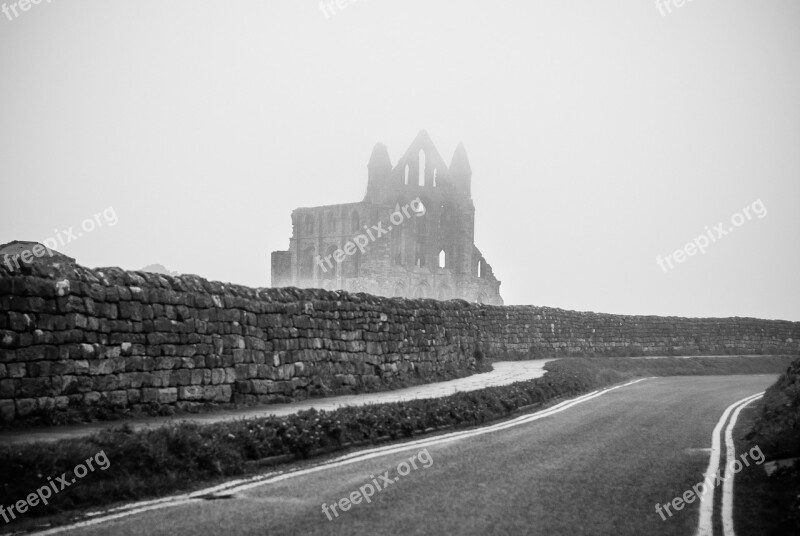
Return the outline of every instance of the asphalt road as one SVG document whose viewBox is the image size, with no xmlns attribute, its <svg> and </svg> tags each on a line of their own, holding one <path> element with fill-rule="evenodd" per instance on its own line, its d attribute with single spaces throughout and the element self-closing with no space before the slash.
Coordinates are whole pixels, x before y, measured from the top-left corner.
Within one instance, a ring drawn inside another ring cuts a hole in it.
<svg viewBox="0 0 800 536">
<path fill-rule="evenodd" d="M 702 479 L 709 461 L 712 431 L 726 408 L 737 400 L 764 390 L 776 380 L 776 375 L 747 376 L 675 377 L 650 379 L 612 391 L 547 416 L 478 435 L 467 434 L 438 443 L 429 438 L 400 452 L 377 452 L 369 460 L 356 457 L 233 489 L 231 498 L 176 500 L 142 512 L 63 532 L 69 534 L 169 535 L 224 534 L 233 535 L 324 534 L 442 534 L 627 535 L 694 534 L 700 517 L 697 501 L 664 520 L 656 513 L 655 504 L 670 502 Z M 330 506 L 367 485 L 387 487 L 373 493 L 369 503 L 350 504 L 346 511 L 337 505 L 337 517 Z M 407 475 L 398 476 L 398 463 L 409 462 Z M 415 470 L 408 459 L 415 455 Z M 388 472 L 389 486 L 381 476 Z"/>
</svg>

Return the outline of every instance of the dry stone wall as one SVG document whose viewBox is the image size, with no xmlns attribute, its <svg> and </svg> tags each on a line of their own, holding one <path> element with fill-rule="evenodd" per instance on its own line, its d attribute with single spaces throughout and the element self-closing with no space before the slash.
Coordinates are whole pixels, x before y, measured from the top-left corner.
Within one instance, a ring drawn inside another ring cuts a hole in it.
<svg viewBox="0 0 800 536">
<path fill-rule="evenodd" d="M 524 357 L 581 354 L 602 355 L 720 353 L 796 353 L 800 339 L 800 323 L 737 318 L 701 319 L 608 315 L 529 306 L 485 306 L 460 301 L 408 300 L 334 291 L 299 289 L 256 289 L 210 281 L 191 275 L 177 277 L 111 268 L 91 269 L 68 263 L 32 265 L 10 272 L 0 264 L 0 422 L 23 421 L 69 409 L 110 408 L 137 410 L 171 405 L 186 410 L 206 403 L 245 404 L 284 401 L 334 393 L 384 389 L 407 383 L 436 381 L 471 373 L 482 357 Z"/>
</svg>

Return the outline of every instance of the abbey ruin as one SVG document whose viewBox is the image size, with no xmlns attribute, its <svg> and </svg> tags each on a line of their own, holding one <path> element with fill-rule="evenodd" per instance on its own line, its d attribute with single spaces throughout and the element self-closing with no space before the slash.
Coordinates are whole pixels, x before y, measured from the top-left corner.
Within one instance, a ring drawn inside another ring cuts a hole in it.
<svg viewBox="0 0 800 536">
<path fill-rule="evenodd" d="M 292 213 L 292 233 L 289 250 L 272 252 L 271 265 L 272 286 L 345 290 L 389 297 L 460 299 L 475 303 L 503 305 L 499 291 L 500 283 L 474 242 L 475 209 L 471 196 L 471 168 L 463 144 L 459 144 L 448 167 L 425 131 L 421 131 L 403 156 L 392 166 L 386 145 L 376 143 L 368 164 L 368 182 L 365 198 L 361 202 L 295 209 Z"/>
</svg>

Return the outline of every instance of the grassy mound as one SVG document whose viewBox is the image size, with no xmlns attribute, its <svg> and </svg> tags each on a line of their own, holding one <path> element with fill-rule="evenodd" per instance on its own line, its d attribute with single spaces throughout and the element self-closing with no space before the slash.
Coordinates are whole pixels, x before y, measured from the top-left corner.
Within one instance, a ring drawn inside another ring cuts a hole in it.
<svg viewBox="0 0 800 536">
<path fill-rule="evenodd" d="M 751 444 L 760 446 L 768 461 L 800 458 L 800 357 L 789 366 L 776 383 L 767 390 L 761 402 L 760 414 L 755 423 L 752 431 L 747 437 Z M 800 462 L 779 469 L 769 477 L 763 476 L 758 484 L 763 506 L 758 515 L 764 516 L 764 525 L 774 526 L 775 534 L 800 534 Z"/>
</svg>

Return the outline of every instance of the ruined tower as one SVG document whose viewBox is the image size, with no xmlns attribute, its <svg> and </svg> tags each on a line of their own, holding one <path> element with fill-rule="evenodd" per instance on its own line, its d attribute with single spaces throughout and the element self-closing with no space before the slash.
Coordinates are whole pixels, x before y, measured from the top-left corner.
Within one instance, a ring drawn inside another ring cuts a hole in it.
<svg viewBox="0 0 800 536">
<path fill-rule="evenodd" d="M 272 286 L 341 289 L 392 297 L 456 299 L 492 304 L 503 304 L 499 289 L 500 283 L 474 243 L 475 208 L 471 196 L 471 167 L 463 144 L 458 145 L 448 167 L 424 129 L 393 167 L 386 146 L 376 143 L 367 166 L 367 190 L 363 202 L 296 209 L 292 213 L 293 231 L 288 251 L 272 252 Z"/>
</svg>

